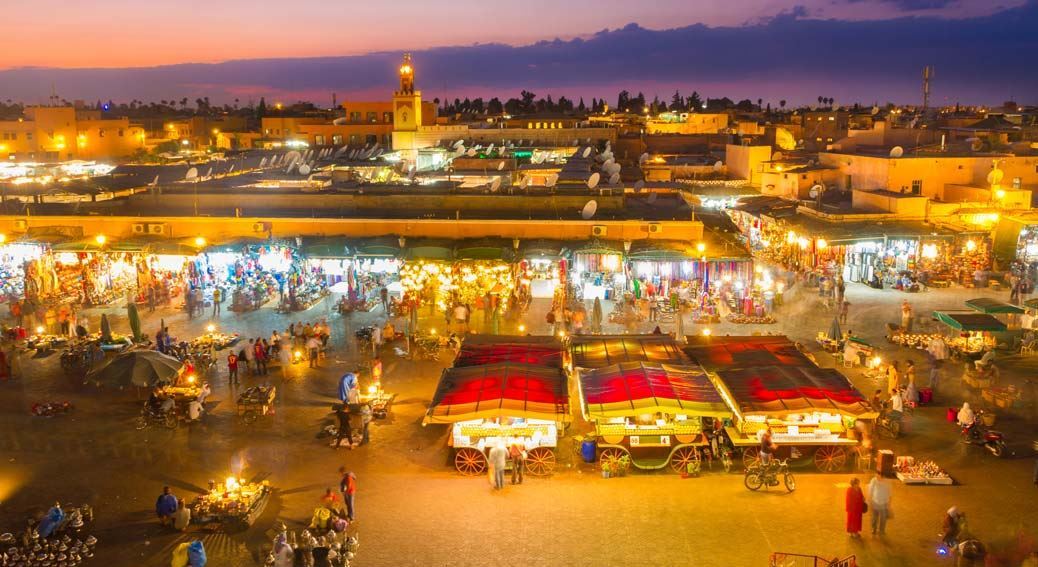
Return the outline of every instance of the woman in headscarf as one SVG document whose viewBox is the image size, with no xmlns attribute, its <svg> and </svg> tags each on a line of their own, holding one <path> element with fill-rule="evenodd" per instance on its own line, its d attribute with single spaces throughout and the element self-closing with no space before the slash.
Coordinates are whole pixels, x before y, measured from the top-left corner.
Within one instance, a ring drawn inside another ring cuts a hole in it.
<svg viewBox="0 0 1038 567">
<path fill-rule="evenodd" d="M 974 424 L 976 417 L 968 402 L 964 402 L 962 407 L 957 414 L 957 421 L 960 426 L 969 426 Z"/>
<path fill-rule="evenodd" d="M 274 567 L 293 567 L 294 557 L 294 553 L 291 547 L 287 542 L 286 534 L 282 533 L 276 536 L 272 554 L 274 558 Z"/>
<path fill-rule="evenodd" d="M 846 525 L 846 531 L 854 538 L 860 538 L 860 534 L 862 527 L 862 517 L 865 511 L 865 502 L 863 493 L 860 487 L 860 482 L 858 478 L 852 478 L 845 497 Z"/>
</svg>

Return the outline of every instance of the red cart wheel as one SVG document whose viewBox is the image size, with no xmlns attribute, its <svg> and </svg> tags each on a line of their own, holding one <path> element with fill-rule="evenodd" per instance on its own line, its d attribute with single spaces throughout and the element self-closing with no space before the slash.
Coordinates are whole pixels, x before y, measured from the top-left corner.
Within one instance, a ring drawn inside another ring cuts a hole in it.
<svg viewBox="0 0 1038 567">
<path fill-rule="evenodd" d="M 455 458 L 455 465 L 457 470 L 462 474 L 468 476 L 478 475 L 482 473 L 486 470 L 487 466 L 486 458 L 482 452 L 476 449 L 470 448 L 462 448 L 457 451 Z"/>
<path fill-rule="evenodd" d="M 750 468 L 759 465 L 760 461 L 759 449 L 755 447 L 751 447 L 743 450 L 742 456 L 742 460 L 744 468 Z"/>
<path fill-rule="evenodd" d="M 699 451 L 694 447 L 682 447 L 675 450 L 670 457 L 670 466 L 673 471 L 680 474 L 688 472 L 688 465 L 694 461 L 698 462 L 700 459 Z"/>
<path fill-rule="evenodd" d="M 604 449 L 600 452 L 599 459 L 600 464 L 603 469 L 613 470 L 614 466 L 614 463 L 617 463 L 628 454 L 622 449 L 613 447 Z"/>
<path fill-rule="evenodd" d="M 814 456 L 814 461 L 816 466 L 819 471 L 827 473 L 837 472 L 843 469 L 846 463 L 846 453 L 842 447 L 834 446 L 822 446 L 817 449 Z"/>
<path fill-rule="evenodd" d="M 533 476 L 546 476 L 553 473 L 556 463 L 555 454 L 551 449 L 544 447 L 537 447 L 528 452 L 526 463 L 526 471 Z"/>
</svg>

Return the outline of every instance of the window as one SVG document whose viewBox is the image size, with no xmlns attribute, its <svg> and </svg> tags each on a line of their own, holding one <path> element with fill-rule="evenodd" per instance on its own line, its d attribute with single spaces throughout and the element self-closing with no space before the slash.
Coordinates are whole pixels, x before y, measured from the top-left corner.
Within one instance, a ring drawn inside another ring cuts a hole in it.
<svg viewBox="0 0 1038 567">
<path fill-rule="evenodd" d="M 333 144 L 334 145 L 342 145 L 343 141 L 343 136 L 340 134 L 334 134 L 332 138 Z"/>
<path fill-rule="evenodd" d="M 387 123 L 392 123 L 393 119 L 393 114 L 390 112 L 383 112 L 383 122 L 389 124 Z"/>
<path fill-rule="evenodd" d="M 1022 188 L 1022 178 L 1020 177 L 1014 177 L 1012 181 L 1012 185 L 1013 189 L 1017 189 L 1018 190 Z"/>
<path fill-rule="evenodd" d="M 99 129 L 98 134 L 99 137 L 103 138 L 105 135 L 105 130 L 103 129 Z"/>
<path fill-rule="evenodd" d="M 360 122 L 361 120 L 361 113 L 359 112 L 350 112 L 349 115 L 349 120 L 352 122 Z"/>
<path fill-rule="evenodd" d="M 349 138 L 349 144 L 352 145 L 357 145 L 359 141 L 359 137 L 355 134 L 351 134 Z"/>
<path fill-rule="evenodd" d="M 533 124 L 531 123 L 527 123 L 527 129 L 533 129 Z M 1038 171 L 1038 167 L 1036 167 L 1036 171 Z"/>
<path fill-rule="evenodd" d="M 801 177 L 802 180 L 807 180 L 808 176 L 806 174 L 802 174 Z"/>
<path fill-rule="evenodd" d="M 911 190 L 912 194 L 918 195 L 921 194 L 923 180 L 912 180 Z"/>
<path fill-rule="evenodd" d="M 315 145 L 320 146 L 324 146 L 325 144 L 325 136 L 321 135 L 315 135 Z"/>
<path fill-rule="evenodd" d="M 368 112 L 367 115 L 367 122 L 372 123 L 376 123 L 377 121 L 377 112 Z"/>
<path fill-rule="evenodd" d="M 118 128 L 118 136 L 120 137 L 124 137 L 124 130 L 120 128 L 119 130 Z"/>
<path fill-rule="evenodd" d="M 26 140 L 27 140 L 31 141 L 33 138 L 33 133 L 31 132 L 26 132 Z"/>
</svg>

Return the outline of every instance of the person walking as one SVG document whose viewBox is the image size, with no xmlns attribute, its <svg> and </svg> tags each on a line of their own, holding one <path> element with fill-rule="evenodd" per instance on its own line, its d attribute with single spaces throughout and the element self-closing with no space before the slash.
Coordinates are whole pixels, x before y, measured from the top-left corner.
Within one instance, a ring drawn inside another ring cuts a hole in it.
<svg viewBox="0 0 1038 567">
<path fill-rule="evenodd" d="M 254 343 L 253 347 L 254 351 L 254 358 L 256 366 L 256 371 L 257 375 L 267 375 L 267 352 L 262 343 L 262 339 L 257 338 Z"/>
<path fill-rule="evenodd" d="M 846 491 L 845 500 L 846 524 L 846 530 L 852 538 L 860 538 L 860 533 L 862 529 L 862 517 L 867 508 L 865 501 L 864 495 L 860 486 L 860 480 L 857 478 L 852 478 L 849 486 Z"/>
<path fill-rule="evenodd" d="M 254 339 L 249 339 L 248 345 L 243 349 L 246 368 L 250 376 L 254 374 L 254 371 L 258 371 L 258 366 L 254 366 L 256 362 L 255 355 L 256 357 L 255 344 Z"/>
<path fill-rule="evenodd" d="M 389 296 L 388 287 L 382 286 L 379 291 L 380 299 L 382 306 L 387 317 L 391 315 L 389 307 Z"/>
<path fill-rule="evenodd" d="M 308 352 L 309 360 L 309 368 L 318 368 L 318 358 L 320 346 L 320 341 L 316 336 L 312 335 L 306 340 L 306 348 Z M 377 336 L 378 332 L 373 334 Z"/>
<path fill-rule="evenodd" d="M 175 495 L 173 495 L 169 486 L 164 486 L 163 491 L 158 498 L 156 502 L 156 513 L 162 526 L 168 526 L 172 521 L 178 507 L 178 501 Z"/>
<path fill-rule="evenodd" d="M 346 471 L 345 467 L 340 467 L 339 471 L 342 475 L 340 483 L 340 490 L 343 495 L 343 500 L 346 506 L 347 512 L 347 520 L 351 522 L 355 521 L 355 508 L 356 476 L 352 471 Z"/>
<path fill-rule="evenodd" d="M 911 332 L 913 310 L 907 299 L 902 301 L 901 308 L 901 327 L 906 332 Z"/>
<path fill-rule="evenodd" d="M 215 287 L 213 291 L 213 318 L 217 318 L 220 316 L 221 312 L 222 290 L 218 287 Z"/>
<path fill-rule="evenodd" d="M 287 377 L 292 361 L 292 353 L 290 344 L 286 341 L 281 341 L 279 347 L 278 356 L 283 378 Z"/>
<path fill-rule="evenodd" d="M 841 324 L 847 324 L 849 313 L 850 302 L 844 300 L 840 303 L 839 320 Z"/>
<path fill-rule="evenodd" d="M 152 284 L 147 287 L 146 296 L 147 294 L 147 304 L 149 313 L 154 313 L 156 309 L 156 291 L 155 284 Z"/>
<path fill-rule="evenodd" d="M 511 479 L 511 484 L 522 484 L 527 454 L 524 444 L 518 440 L 509 447 L 509 457 L 511 458 L 513 465 Z"/>
<path fill-rule="evenodd" d="M 374 359 L 378 359 L 383 341 L 384 338 L 380 328 L 377 326 L 371 336 L 371 342 L 373 351 L 372 358 Z"/>
<path fill-rule="evenodd" d="M 887 386 L 886 391 L 889 392 L 893 390 L 898 390 L 900 387 L 900 373 L 898 363 L 897 361 L 893 361 L 887 368 Z"/>
<path fill-rule="evenodd" d="M 229 384 L 232 385 L 239 385 L 238 374 L 238 357 L 232 350 L 227 356 Z"/>
<path fill-rule="evenodd" d="M 885 527 L 890 514 L 891 490 L 890 484 L 877 471 L 867 487 L 867 492 L 868 500 L 871 516 L 871 526 L 873 535 L 885 535 Z"/>
<path fill-rule="evenodd" d="M 337 419 L 338 426 L 336 439 L 333 443 L 333 447 L 337 448 L 341 447 L 342 440 L 347 440 L 349 449 L 353 449 L 352 430 L 347 405 L 344 403 L 336 406 L 335 414 Z"/>
<path fill-rule="evenodd" d="M 488 462 L 490 466 L 493 480 L 493 485 L 495 490 L 503 489 L 504 485 L 504 476 L 507 456 L 508 452 L 504 445 L 503 441 L 499 441 L 494 447 L 490 449 L 488 456 Z"/>
<path fill-rule="evenodd" d="M 372 418 L 372 412 L 370 406 L 367 404 L 362 404 L 360 410 L 362 438 L 360 445 L 366 445 L 370 442 L 369 428 Z"/>
</svg>

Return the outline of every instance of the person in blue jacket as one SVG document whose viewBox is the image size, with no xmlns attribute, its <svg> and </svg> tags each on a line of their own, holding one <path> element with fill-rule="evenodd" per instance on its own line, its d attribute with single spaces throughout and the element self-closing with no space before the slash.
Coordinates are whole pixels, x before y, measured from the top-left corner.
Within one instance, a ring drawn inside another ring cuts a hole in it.
<svg viewBox="0 0 1038 567">
<path fill-rule="evenodd" d="M 162 493 L 158 498 L 156 504 L 156 513 L 159 519 L 161 525 L 165 526 L 171 523 L 177 510 L 178 504 L 177 498 L 173 495 L 169 486 L 165 486 Z"/>
</svg>

